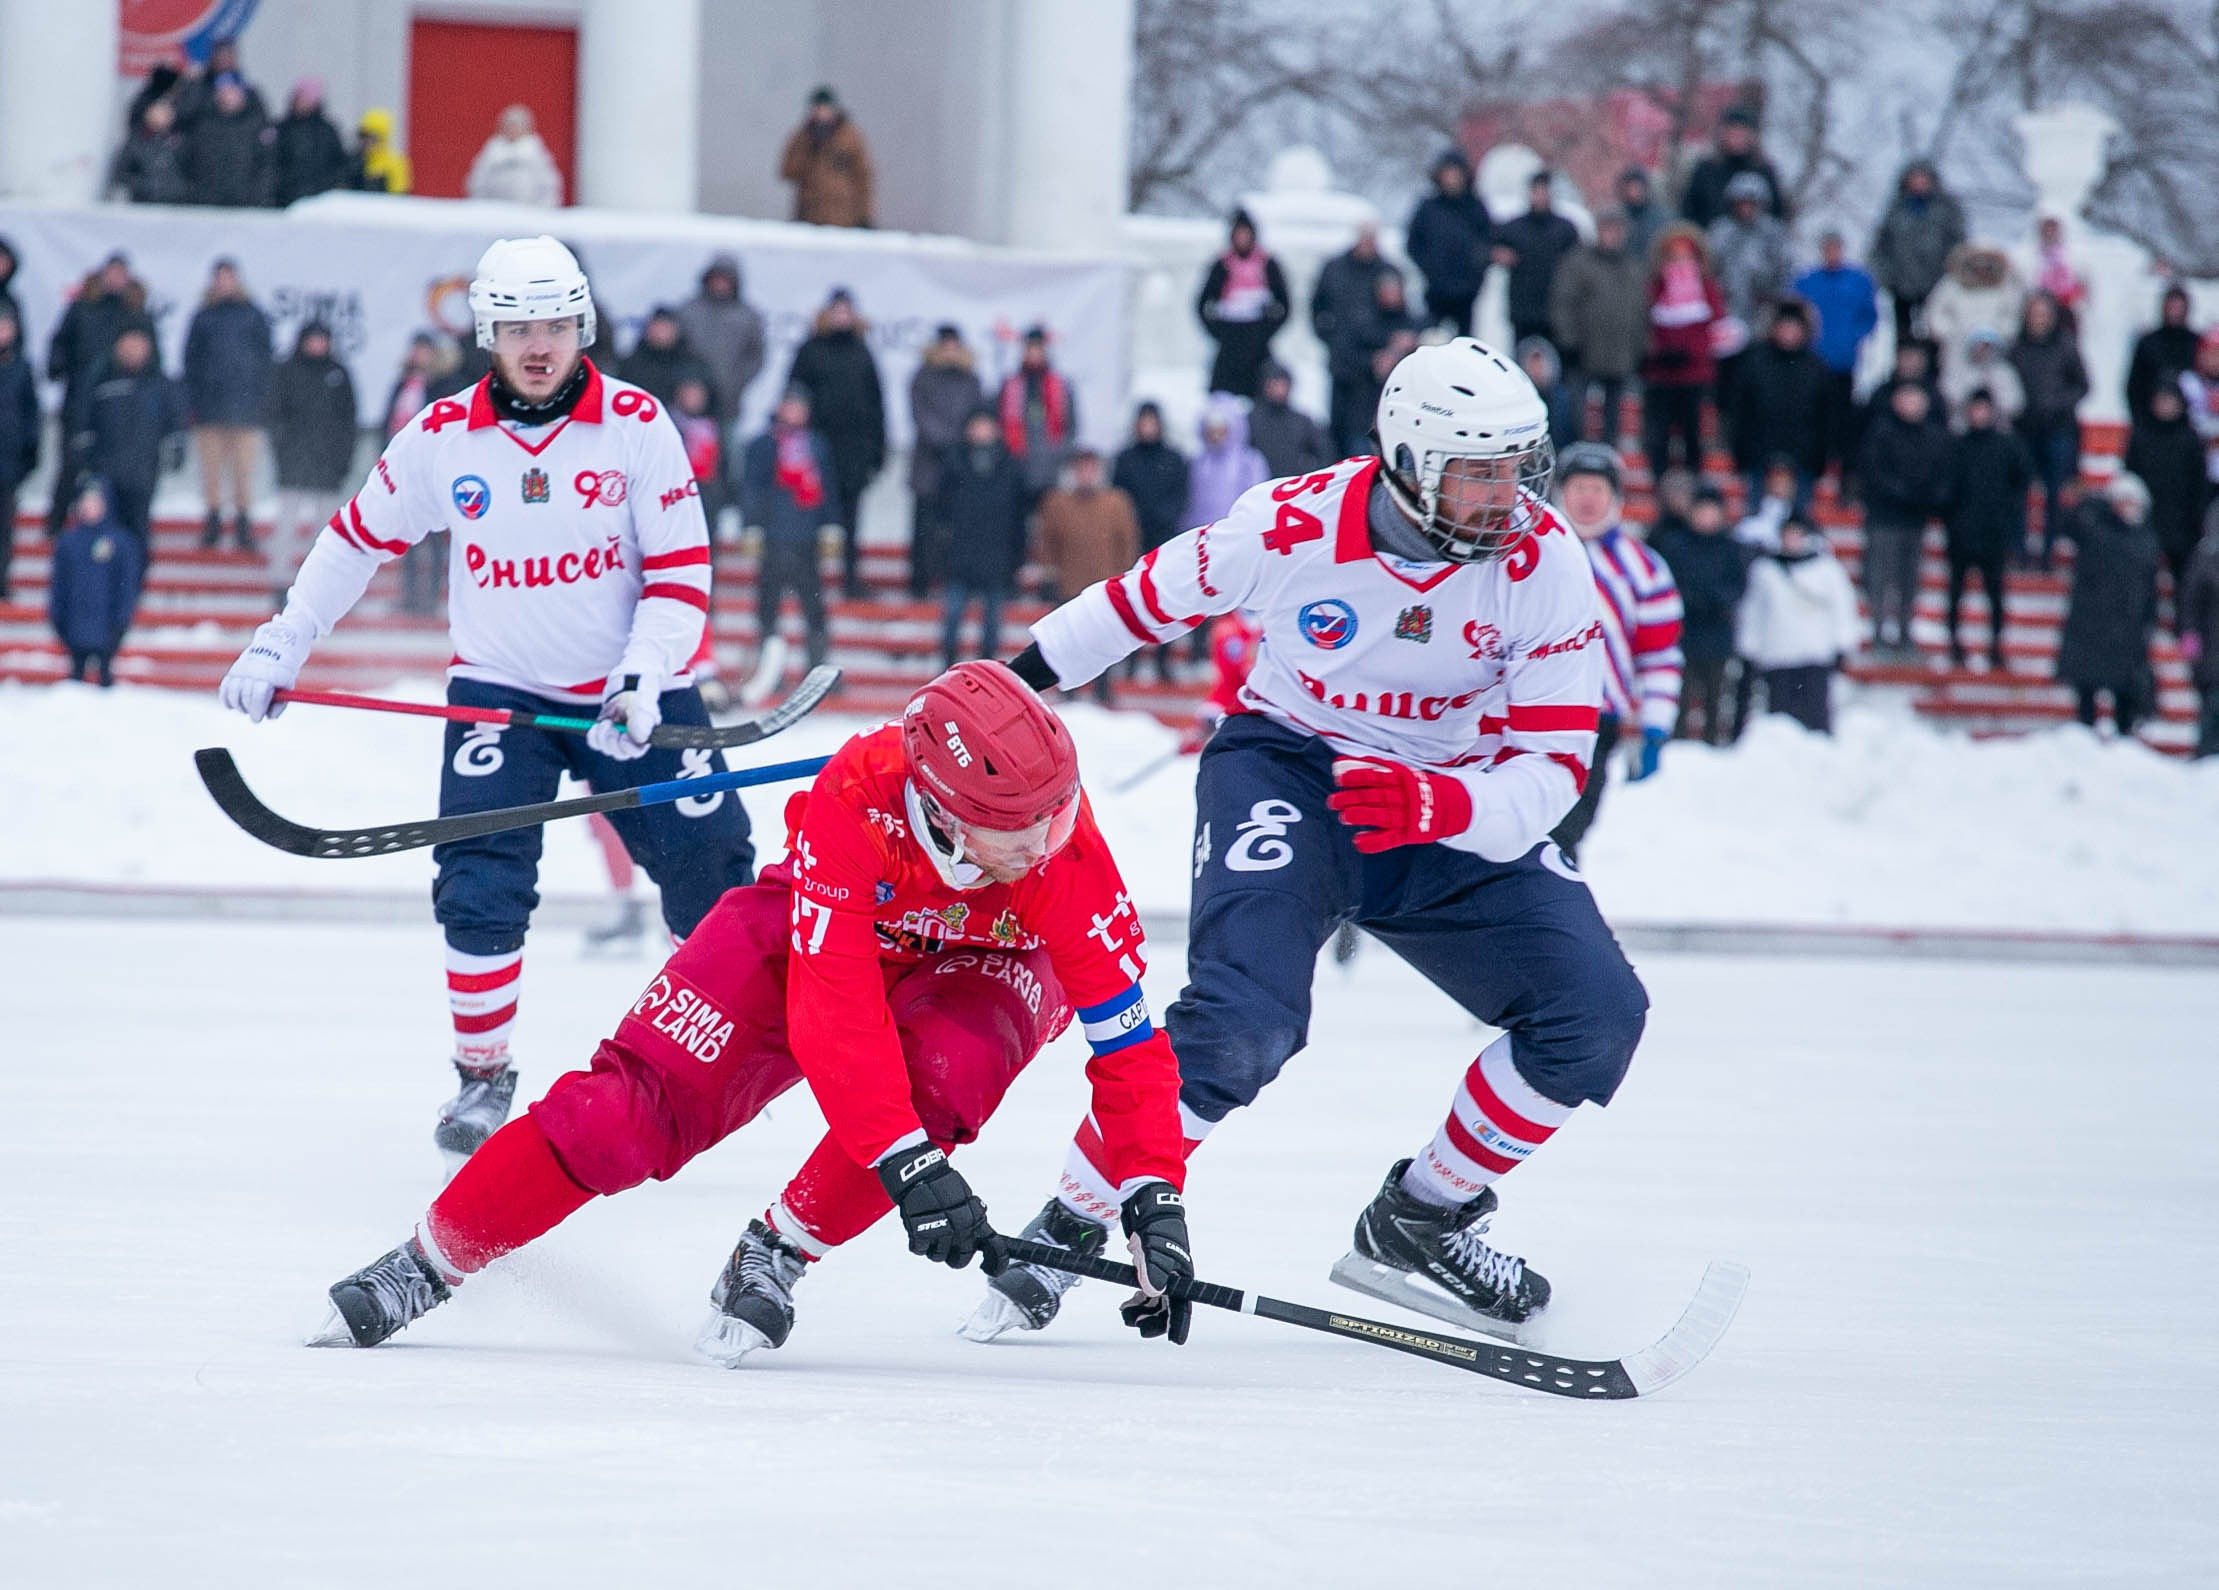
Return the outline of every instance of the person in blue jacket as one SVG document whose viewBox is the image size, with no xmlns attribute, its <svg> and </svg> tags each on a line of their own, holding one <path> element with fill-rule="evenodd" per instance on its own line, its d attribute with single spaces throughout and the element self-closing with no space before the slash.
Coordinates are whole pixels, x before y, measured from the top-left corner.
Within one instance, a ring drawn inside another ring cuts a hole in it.
<svg viewBox="0 0 2219 1590">
<path fill-rule="evenodd" d="M 1820 239 L 1821 261 L 1795 278 L 1795 291 L 1811 308 L 1817 320 L 1814 348 L 1829 369 L 1830 383 L 1826 437 L 1826 458 L 1847 470 L 1855 424 L 1854 377 L 1863 346 L 1878 323 L 1877 288 L 1873 277 L 1860 266 L 1846 260 L 1843 236 L 1838 230 L 1828 230 Z"/>
<path fill-rule="evenodd" d="M 141 538 L 118 525 L 111 515 L 106 484 L 97 474 L 83 481 L 70 514 L 69 526 L 54 544 L 50 577 L 50 616 L 58 639 L 69 655 L 69 679 L 93 677 L 102 688 L 113 686 L 112 661 L 133 618 L 144 569 Z"/>
</svg>

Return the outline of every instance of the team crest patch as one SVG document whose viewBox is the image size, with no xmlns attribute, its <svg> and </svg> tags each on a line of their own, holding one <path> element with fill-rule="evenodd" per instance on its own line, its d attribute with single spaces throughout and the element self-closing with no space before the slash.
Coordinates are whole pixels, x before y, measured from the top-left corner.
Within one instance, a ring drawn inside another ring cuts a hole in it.
<svg viewBox="0 0 2219 1590">
<path fill-rule="evenodd" d="M 574 478 L 573 485 L 587 507 L 598 505 L 613 507 L 622 506 L 628 494 L 627 476 L 620 470 L 599 471 L 582 470 Z"/>
<path fill-rule="evenodd" d="M 455 479 L 451 488 L 452 501 L 465 520 L 474 521 L 484 516 L 490 505 L 490 488 L 484 479 L 475 475 L 465 475 Z"/>
<path fill-rule="evenodd" d="M 1354 609 L 1347 603 L 1338 599 L 1325 599 L 1306 604 L 1298 614 L 1298 626 L 1306 642 L 1320 649 L 1335 650 L 1343 648 L 1353 640 L 1358 628 L 1358 618 Z"/>
<path fill-rule="evenodd" d="M 543 469 L 534 467 L 525 471 L 521 480 L 522 501 L 527 504 L 547 504 L 551 499 L 551 490 L 549 478 Z"/>
<path fill-rule="evenodd" d="M 1395 638 L 1429 644 L 1433 633 L 1433 612 L 1429 605 L 1416 604 L 1404 609 L 1397 618 L 1393 633 Z"/>
<path fill-rule="evenodd" d="M 874 886 L 874 899 L 877 904 L 885 904 L 891 902 L 895 894 L 895 889 L 892 883 L 881 879 Z"/>
<path fill-rule="evenodd" d="M 937 913 L 950 935 L 962 933 L 970 911 L 968 905 L 958 902 L 944 907 Z"/>
<path fill-rule="evenodd" d="M 990 936 L 994 942 L 1005 947 L 1014 946 L 1019 939 L 1020 929 L 1014 909 L 1005 909 L 990 927 Z"/>
</svg>

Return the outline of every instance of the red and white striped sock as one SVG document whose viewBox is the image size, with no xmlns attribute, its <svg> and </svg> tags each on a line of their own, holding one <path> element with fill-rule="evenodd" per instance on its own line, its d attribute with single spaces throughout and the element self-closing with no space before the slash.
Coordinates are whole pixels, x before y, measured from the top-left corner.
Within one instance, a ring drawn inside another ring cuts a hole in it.
<svg viewBox="0 0 2219 1590">
<path fill-rule="evenodd" d="M 1540 1096 L 1518 1073 L 1511 1059 L 1511 1037 L 1506 1034 L 1484 1049 L 1463 1078 L 1445 1120 L 1426 1150 L 1411 1162 L 1402 1179 L 1402 1187 L 1413 1196 L 1438 1206 L 1453 1207 L 1469 1201 L 1496 1178 L 1517 1167 L 1570 1117 L 1574 1109 Z"/>
<path fill-rule="evenodd" d="M 1113 1226 L 1120 1220 L 1123 1196 L 1132 1189 L 1117 1186 L 1104 1168 L 1109 1158 L 1097 1123 L 1091 1114 L 1083 1120 L 1069 1149 L 1057 1196 L 1067 1209 L 1100 1225 Z M 1202 1119 L 1181 1102 L 1179 1109 L 1183 1140 L 1183 1159 L 1189 1158 L 1216 1123 Z"/>
<path fill-rule="evenodd" d="M 482 1073 L 498 1072 L 509 1064 L 509 1036 L 516 1017 L 522 950 L 496 955 L 472 955 L 446 947 L 447 989 L 455 1036 L 455 1062 L 464 1069 Z"/>
</svg>

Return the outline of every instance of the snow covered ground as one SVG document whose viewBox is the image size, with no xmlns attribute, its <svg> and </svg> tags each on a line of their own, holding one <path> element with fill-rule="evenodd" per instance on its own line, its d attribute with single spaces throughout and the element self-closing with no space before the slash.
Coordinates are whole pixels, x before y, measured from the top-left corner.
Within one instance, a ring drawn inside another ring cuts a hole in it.
<svg viewBox="0 0 2219 1590">
<path fill-rule="evenodd" d="M 1711 1256 L 1749 1263 L 1755 1280 L 1738 1322 L 1708 1363 L 1653 1401 L 1581 1406 L 1263 1321 L 1205 1313 L 1185 1350 L 1131 1340 L 1096 1286 L 1049 1336 L 982 1349 L 953 1336 L 980 1283 L 912 1260 L 883 1226 L 807 1278 L 790 1346 L 738 1374 L 693 1363 L 687 1349 L 724 1252 L 820 1130 L 804 1092 L 667 1184 L 597 1204 L 377 1353 L 302 1349 L 326 1283 L 397 1242 L 438 1184 L 428 1125 L 448 1082 L 437 939 L 427 928 L 0 921 L 0 1583 L 11 1585 L 1053 1585 L 1987 1585 L 2208 1583 L 2219 1528 L 2219 1371 L 2207 1347 L 2219 1293 L 2217 980 L 2155 970 L 1650 957 L 1651 1035 L 1617 1104 L 1582 1116 L 1508 1184 L 1498 1234 L 1556 1281 L 1558 1350 L 1615 1353 L 1660 1334 Z M 1346 975 L 1324 967 L 1314 1048 L 1198 1157 L 1189 1193 L 1204 1274 L 1317 1303 L 1355 1302 L 1323 1279 L 1386 1164 L 1424 1142 L 1480 1032 L 1376 948 Z M 965 1168 L 1006 1225 L 1037 1207 L 1083 1100 L 1080 1046 L 1066 1038 L 1024 1077 Z M 550 937 L 527 959 L 519 1047 L 531 1094 L 585 1053 L 647 977 L 649 962 L 580 962 Z M 1170 954 L 1151 981 L 1160 1008 L 1179 978 Z"/>
<path fill-rule="evenodd" d="M 1616 780 L 1582 859 L 1606 911 L 1625 922 L 1743 922 L 2219 934 L 2219 760 L 2192 765 L 2069 727 L 2018 741 L 1975 742 L 1877 706 L 1848 711 L 1836 738 L 1812 737 L 1779 718 L 1762 719 L 1732 751 L 1674 744 L 1659 778 L 1635 787 Z M 231 745 L 250 784 L 284 815 L 321 826 L 371 825 L 435 811 L 440 726 L 428 720 L 302 707 L 259 729 L 203 700 L 159 690 L 0 686 L 0 744 L 71 749 L 11 759 L 6 822 L 0 824 L 0 879 L 214 887 L 429 890 L 429 852 L 365 861 L 309 862 L 265 848 L 230 827 L 200 789 L 189 755 L 198 745 Z M 1127 791 L 1117 788 L 1167 755 L 1175 738 L 1150 718 L 1068 705 L 1095 802 L 1139 902 L 1157 914 L 1184 917 L 1191 849 L 1193 760 L 1172 759 Z M 605 888 L 599 860 L 580 823 L 549 830 L 543 890 L 591 895 Z M 867 721 L 823 712 L 747 760 L 781 760 L 826 752 Z M 747 797 L 771 850 L 781 845 L 783 788 Z M 391 693 L 436 701 L 438 687 L 425 681 Z"/>
</svg>

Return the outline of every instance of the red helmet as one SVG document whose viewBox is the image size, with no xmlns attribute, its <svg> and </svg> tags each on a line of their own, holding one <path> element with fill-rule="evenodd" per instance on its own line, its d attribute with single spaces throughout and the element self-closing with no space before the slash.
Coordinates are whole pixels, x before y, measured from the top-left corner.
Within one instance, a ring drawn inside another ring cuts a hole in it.
<svg viewBox="0 0 2219 1590">
<path fill-rule="evenodd" d="M 1032 689 L 999 661 L 970 661 L 956 665 L 921 688 L 910 700 L 903 715 L 903 741 L 908 770 L 920 793 L 964 825 L 1006 832 L 1026 829 L 1075 807 L 1080 777 L 1075 747 L 1067 729 Z"/>
</svg>

